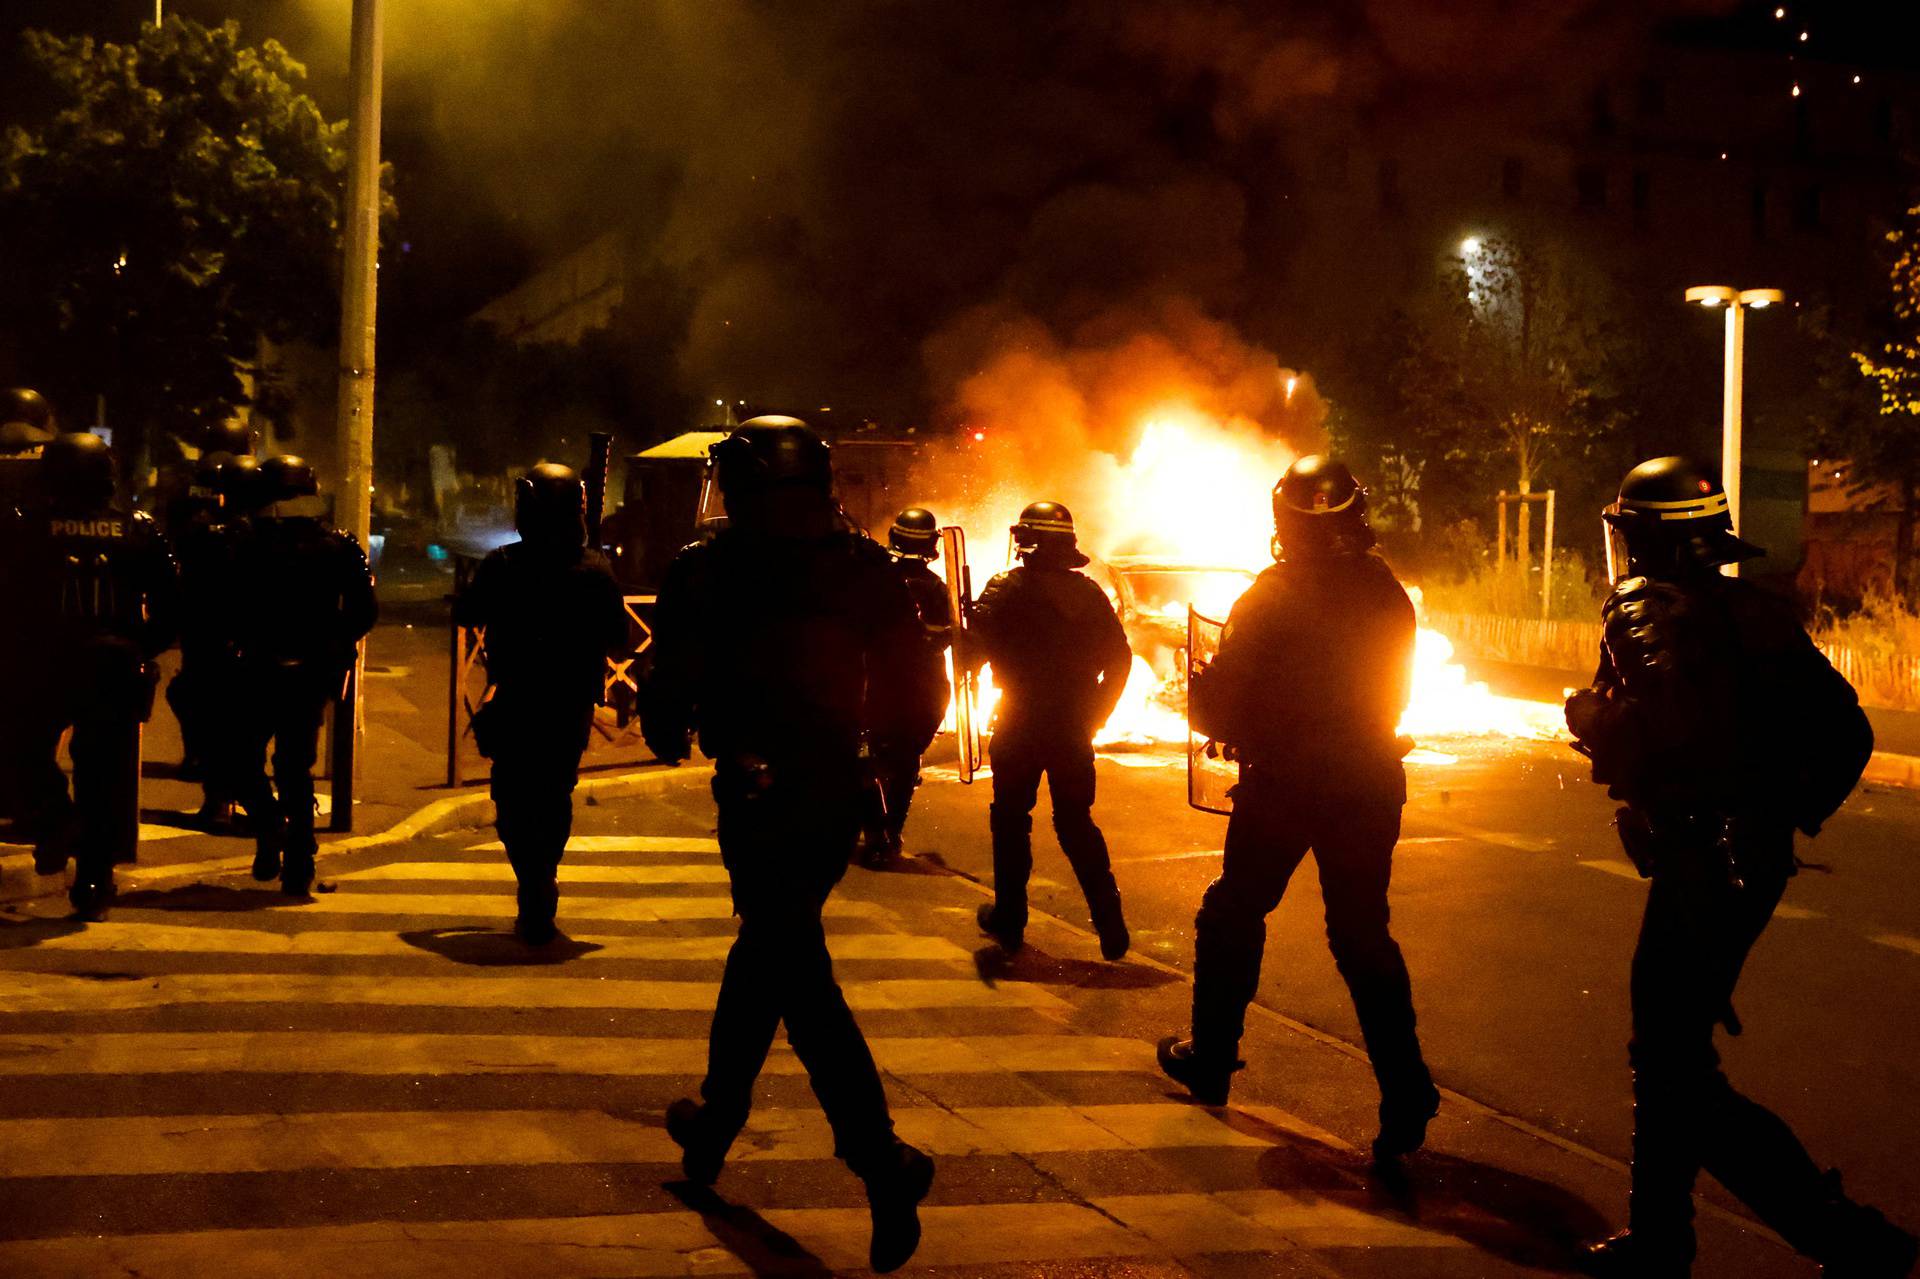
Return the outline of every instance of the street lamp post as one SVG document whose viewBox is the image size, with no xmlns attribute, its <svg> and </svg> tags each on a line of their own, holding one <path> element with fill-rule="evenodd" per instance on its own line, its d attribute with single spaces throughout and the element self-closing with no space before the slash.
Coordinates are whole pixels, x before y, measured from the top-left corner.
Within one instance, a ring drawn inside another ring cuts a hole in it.
<svg viewBox="0 0 1920 1279">
<path fill-rule="evenodd" d="M 370 548 L 375 372 L 375 339 L 380 198 L 380 170 L 382 26 L 380 0 L 353 0 L 350 43 L 351 112 L 349 138 L 350 154 L 344 215 L 344 259 L 336 426 L 342 475 L 335 521 L 364 547 Z M 360 662 L 356 662 L 350 693 L 340 708 L 351 718 L 347 725 L 335 724 L 333 746 L 334 829 L 351 829 L 352 793 L 363 721 Z"/>
<path fill-rule="evenodd" d="M 1763 309 L 1784 301 L 1784 293 L 1777 289 L 1737 290 L 1728 286 L 1710 285 L 1687 288 L 1684 300 L 1710 308 L 1726 307 L 1724 356 L 1723 419 L 1723 484 L 1735 533 L 1741 531 L 1741 472 L 1743 453 L 1743 383 L 1745 312 L 1750 309 Z M 1730 576 L 1738 573 L 1738 564 L 1729 564 L 1722 570 Z"/>
</svg>

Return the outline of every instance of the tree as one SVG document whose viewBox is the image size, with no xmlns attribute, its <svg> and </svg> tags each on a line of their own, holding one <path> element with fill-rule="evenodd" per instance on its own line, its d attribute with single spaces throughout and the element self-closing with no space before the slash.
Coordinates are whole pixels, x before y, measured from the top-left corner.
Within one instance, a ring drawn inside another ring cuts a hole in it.
<svg viewBox="0 0 1920 1279">
<path fill-rule="evenodd" d="M 1860 332 L 1836 336 L 1832 314 L 1822 311 L 1808 318 L 1814 335 L 1830 338 L 1829 352 L 1847 351 L 1851 361 L 1829 361 L 1821 384 L 1828 393 L 1822 416 L 1813 423 L 1813 444 L 1820 453 L 1848 460 L 1848 490 L 1856 496 L 1890 492 L 1897 513 L 1893 571 L 1894 591 L 1906 602 L 1914 599 L 1913 547 L 1916 518 L 1920 513 L 1920 205 L 1907 210 L 1900 224 L 1889 234 L 1888 298 Z"/>
<path fill-rule="evenodd" d="M 104 394 L 127 461 L 166 431 L 187 434 L 252 402 L 251 373 L 265 342 L 326 341 L 336 325 L 340 216 L 346 161 L 343 123 L 329 122 L 314 102 L 294 88 L 306 72 L 276 41 L 249 48 L 234 21 L 213 28 L 175 15 L 127 45 L 27 32 L 29 62 L 50 81 L 58 106 L 39 127 L 10 129 L 0 147 L 0 238 L 29 370 L 71 406 Z"/>
</svg>

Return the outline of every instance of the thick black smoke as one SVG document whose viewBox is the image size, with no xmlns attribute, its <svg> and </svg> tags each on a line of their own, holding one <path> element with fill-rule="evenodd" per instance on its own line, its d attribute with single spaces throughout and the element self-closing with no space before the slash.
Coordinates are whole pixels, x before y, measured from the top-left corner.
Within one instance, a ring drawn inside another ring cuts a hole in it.
<svg viewBox="0 0 1920 1279">
<path fill-rule="evenodd" d="M 388 41 L 395 110 L 425 111 L 430 138 L 520 229 L 537 259 L 623 226 L 662 296 L 692 296 L 676 358 L 688 392 L 801 406 L 832 401 L 896 420 L 963 413 L 963 389 L 1013 342 L 1058 353 L 1121 348 L 1136 335 L 1178 345 L 1225 335 L 1248 362 L 1282 377 L 1272 316 L 1284 310 L 1284 202 L 1301 190 L 1300 140 L 1332 119 L 1384 112 L 1457 112 L 1475 128 L 1537 108 L 1539 97 L 1693 4 L 1578 0 L 1356 0 L 1336 5 L 1248 0 L 621 0 L 445 0 L 390 6 Z M 346 0 L 299 0 L 314 35 L 345 30 Z M 1275 419 L 1266 426 L 1310 437 L 1317 424 Z"/>
</svg>

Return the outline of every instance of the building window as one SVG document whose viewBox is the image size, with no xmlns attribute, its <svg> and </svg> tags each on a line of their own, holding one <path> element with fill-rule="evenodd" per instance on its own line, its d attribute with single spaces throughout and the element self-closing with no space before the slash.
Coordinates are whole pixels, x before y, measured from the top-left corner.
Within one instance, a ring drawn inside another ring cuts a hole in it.
<svg viewBox="0 0 1920 1279">
<path fill-rule="evenodd" d="M 1603 210 L 1607 204 L 1607 179 L 1605 169 L 1598 164 L 1582 164 L 1576 168 L 1574 178 L 1577 206 L 1583 210 Z"/>
<path fill-rule="evenodd" d="M 1767 234 L 1769 186 L 1765 179 L 1757 179 L 1752 186 L 1751 195 L 1751 213 L 1754 236 L 1763 237 Z"/>
<path fill-rule="evenodd" d="M 1664 81 L 1657 76 L 1642 76 L 1637 83 L 1637 105 L 1639 114 L 1643 117 L 1651 119 L 1664 117 L 1666 110 L 1666 97 Z"/>
<path fill-rule="evenodd" d="M 1405 207 L 1400 188 L 1400 175 L 1397 160 L 1389 157 L 1379 161 L 1377 172 L 1378 198 L 1380 210 L 1384 213 L 1398 213 Z"/>
<path fill-rule="evenodd" d="M 1506 157 L 1501 163 L 1501 187 L 1504 197 L 1513 200 L 1520 200 L 1523 196 L 1526 172 L 1526 167 L 1523 161 L 1516 157 Z"/>
<path fill-rule="evenodd" d="M 1644 226 L 1648 221 L 1651 208 L 1651 176 L 1645 169 L 1635 169 L 1631 177 L 1631 206 L 1636 225 Z"/>
<path fill-rule="evenodd" d="M 1823 188 L 1819 183 L 1809 183 L 1795 191 L 1793 207 L 1793 226 L 1800 231 L 1819 231 L 1822 225 Z"/>
</svg>

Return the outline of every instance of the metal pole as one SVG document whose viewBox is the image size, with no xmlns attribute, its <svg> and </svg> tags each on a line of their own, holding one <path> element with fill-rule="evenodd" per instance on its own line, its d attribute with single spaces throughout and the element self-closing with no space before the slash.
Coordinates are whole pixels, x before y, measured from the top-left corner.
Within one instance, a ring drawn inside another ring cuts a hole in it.
<svg viewBox="0 0 1920 1279">
<path fill-rule="evenodd" d="M 337 431 L 342 481 L 336 520 L 364 547 L 370 547 L 375 373 L 375 340 L 380 193 L 380 167 L 382 30 L 380 0 L 353 0 L 350 45 L 351 116 L 349 137 L 350 153 L 344 222 L 344 250 L 337 417 Z M 349 760 L 358 763 L 357 737 L 363 730 L 363 681 L 354 678 L 351 722 L 356 738 Z M 364 642 L 358 660 L 364 662 Z"/>
<path fill-rule="evenodd" d="M 1728 302 L 1725 333 L 1725 381 L 1723 407 L 1723 483 L 1735 534 L 1739 534 L 1741 523 L 1742 420 L 1742 392 L 1745 307 L 1737 301 Z M 1729 576 L 1738 576 L 1738 567 L 1736 563 L 1725 565 L 1723 571 Z"/>
<path fill-rule="evenodd" d="M 1556 507 L 1556 490 L 1548 489 L 1545 495 L 1545 512 L 1542 598 L 1542 621 L 1550 620 L 1550 616 Z"/>
</svg>

